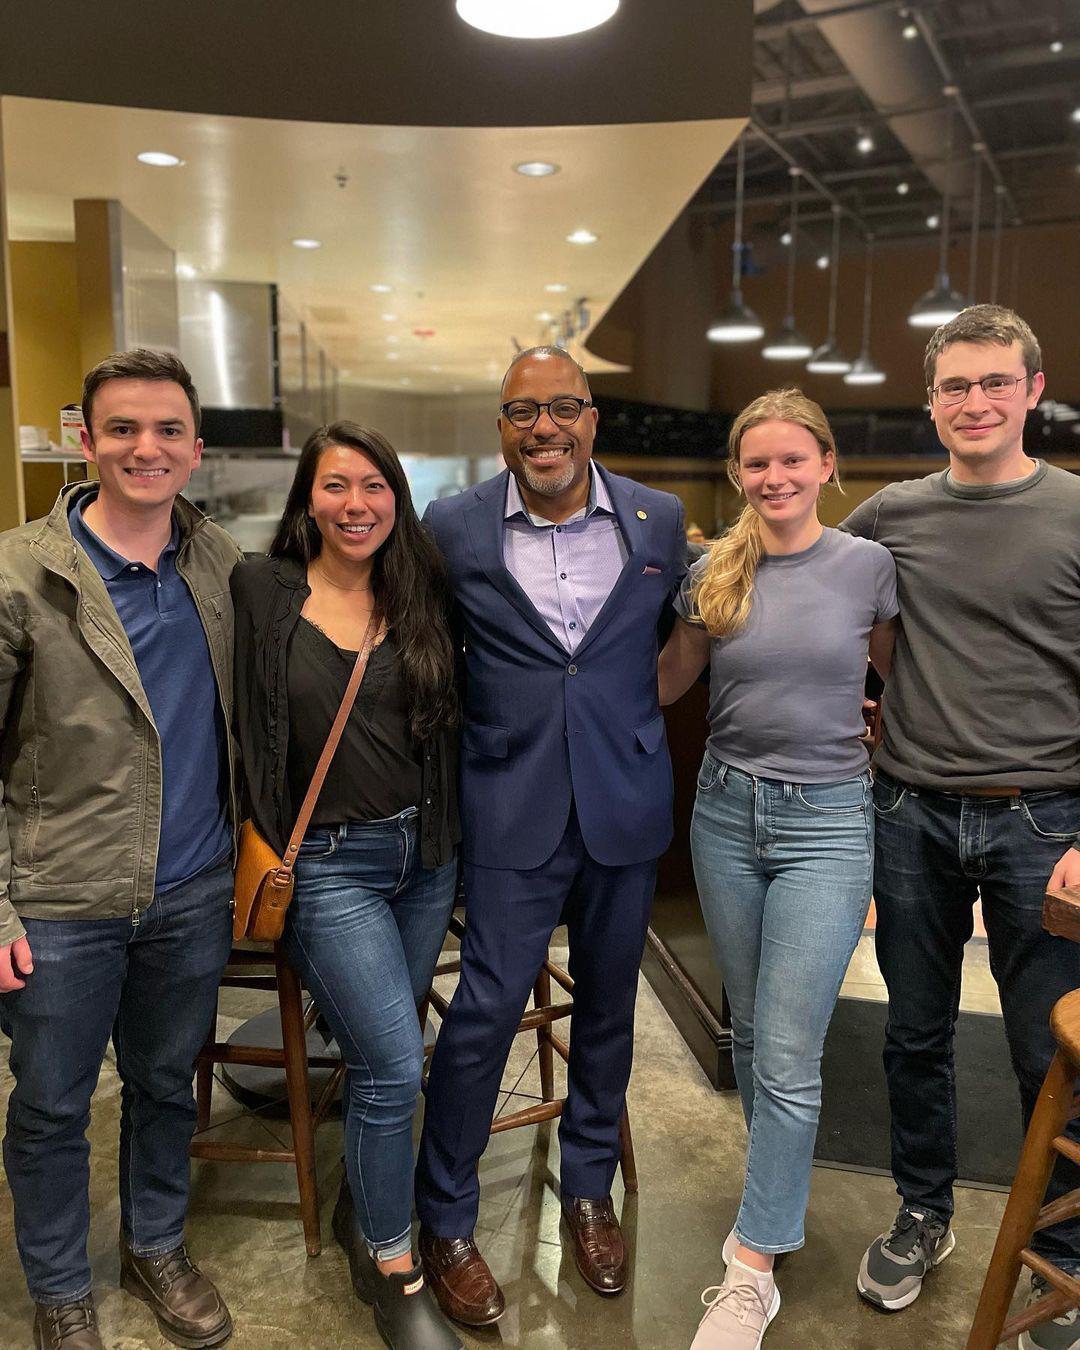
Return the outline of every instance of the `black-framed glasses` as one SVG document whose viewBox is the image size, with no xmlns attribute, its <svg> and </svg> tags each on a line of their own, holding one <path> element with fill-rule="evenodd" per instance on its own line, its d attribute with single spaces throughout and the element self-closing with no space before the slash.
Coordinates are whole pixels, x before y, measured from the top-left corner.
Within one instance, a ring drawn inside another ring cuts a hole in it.
<svg viewBox="0 0 1080 1350">
<path fill-rule="evenodd" d="M 964 378 L 958 377 L 945 380 L 929 391 L 944 406 L 961 403 L 967 398 L 972 387 L 976 385 L 980 386 L 986 397 L 993 400 L 1006 400 L 1011 398 L 1020 382 L 1030 378 L 1026 375 L 1016 377 L 998 374 L 992 374 L 974 382 Z"/>
<path fill-rule="evenodd" d="M 530 430 L 539 419 L 541 412 L 546 410 L 551 420 L 557 425 L 567 427 L 575 424 L 584 409 L 593 406 L 590 400 L 571 396 L 560 396 L 545 403 L 524 399 L 511 400 L 501 405 L 500 411 L 517 429 Z"/>
</svg>

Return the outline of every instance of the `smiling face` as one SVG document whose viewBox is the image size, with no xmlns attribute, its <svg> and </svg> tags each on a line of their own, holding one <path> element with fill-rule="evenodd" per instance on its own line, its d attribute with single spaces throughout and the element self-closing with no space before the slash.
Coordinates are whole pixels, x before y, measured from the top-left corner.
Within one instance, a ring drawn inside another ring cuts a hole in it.
<svg viewBox="0 0 1080 1350">
<path fill-rule="evenodd" d="M 358 450 L 339 445 L 332 445 L 321 451 L 316 468 L 308 511 L 321 536 L 323 553 L 329 560 L 347 567 L 367 565 L 392 533 L 396 518 L 396 498 L 385 477 L 374 462 Z"/>
<path fill-rule="evenodd" d="M 172 380 L 109 379 L 95 391 L 90 415 L 91 427 L 81 433 L 84 458 L 97 465 L 102 497 L 125 510 L 154 513 L 169 507 L 186 485 L 201 459 L 203 444 L 196 436 L 191 406 L 182 388 Z"/>
<path fill-rule="evenodd" d="M 526 502 L 531 494 L 550 503 L 569 500 L 578 493 L 587 477 L 597 422 L 597 410 L 591 407 L 583 409 L 571 426 L 561 426 L 551 420 L 549 408 L 543 409 L 535 425 L 526 430 L 516 427 L 501 413 L 498 420 L 504 461 L 517 480 Z M 501 399 L 504 404 L 521 398 L 545 404 L 562 396 L 586 399 L 590 397 L 586 381 L 572 361 L 560 357 L 537 356 L 523 359 L 511 368 L 504 383 Z"/>
<path fill-rule="evenodd" d="M 739 446 L 739 477 L 746 499 L 764 522 L 775 528 L 793 532 L 814 516 L 821 487 L 833 474 L 835 463 L 832 451 L 823 452 L 813 434 L 803 426 L 788 421 L 770 420 L 751 427 L 743 433 Z"/>
<path fill-rule="evenodd" d="M 948 380 L 961 379 L 973 382 L 962 402 L 945 404 L 937 394 L 931 394 L 931 415 L 941 443 L 949 453 L 952 469 L 962 477 L 976 475 L 985 482 L 1023 476 L 1029 467 L 1023 447 L 1023 433 L 1027 412 L 1036 406 L 1046 381 L 1040 371 L 1028 379 L 1022 378 L 1007 399 L 990 399 L 976 382 L 992 374 L 1021 378 L 1027 375 L 1019 340 L 1007 345 L 959 342 L 949 345 L 938 355 L 933 379 L 935 389 Z"/>
</svg>

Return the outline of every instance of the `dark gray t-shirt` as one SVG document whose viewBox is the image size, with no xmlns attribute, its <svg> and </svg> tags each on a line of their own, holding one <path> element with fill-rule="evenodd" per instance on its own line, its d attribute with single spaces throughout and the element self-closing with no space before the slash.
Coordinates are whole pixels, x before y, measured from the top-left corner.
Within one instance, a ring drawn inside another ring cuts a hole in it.
<svg viewBox="0 0 1080 1350">
<path fill-rule="evenodd" d="M 853 511 L 841 528 L 887 545 L 896 561 L 901 622 L 885 699 L 883 740 L 874 760 L 887 773 L 915 786 L 948 791 L 964 786 L 1043 788 L 1070 788 L 1080 785 L 1080 478 L 1041 461 L 1031 475 L 1016 482 L 987 486 L 954 483 L 946 471 L 885 487 Z"/>
<path fill-rule="evenodd" d="M 885 548 L 828 528 L 814 545 L 799 554 L 763 556 L 755 576 L 753 600 L 747 624 L 733 636 L 711 641 L 709 751 L 714 757 L 756 776 L 802 783 L 834 782 L 855 776 L 867 767 L 867 753 L 859 738 L 865 729 L 861 708 L 866 675 L 868 636 L 873 625 L 897 615 L 895 567 Z M 691 587 L 707 565 L 707 556 L 693 566 L 675 603 L 678 614 L 689 619 Z"/>
</svg>

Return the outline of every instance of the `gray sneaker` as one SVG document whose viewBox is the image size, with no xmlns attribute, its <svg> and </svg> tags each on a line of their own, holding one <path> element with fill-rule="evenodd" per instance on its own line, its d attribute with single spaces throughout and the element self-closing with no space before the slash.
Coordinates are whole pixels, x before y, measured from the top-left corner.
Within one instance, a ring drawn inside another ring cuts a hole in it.
<svg viewBox="0 0 1080 1350">
<path fill-rule="evenodd" d="M 864 1254 L 857 1279 L 857 1290 L 862 1297 L 880 1309 L 894 1311 L 907 1307 L 919 1296 L 925 1275 L 947 1257 L 955 1247 L 955 1237 L 949 1224 L 932 1215 L 906 1206 L 901 1207 L 891 1230 L 875 1239 Z"/>
<path fill-rule="evenodd" d="M 1053 1320 L 1038 1324 L 1029 1331 L 1021 1334 L 1018 1340 L 1018 1350 L 1073 1350 L 1080 1345 L 1080 1312 L 1074 1309 Z M 1048 1285 L 1041 1277 L 1033 1275 L 1031 1281 L 1031 1292 L 1027 1302 L 1029 1306 L 1051 1291 Z"/>
</svg>

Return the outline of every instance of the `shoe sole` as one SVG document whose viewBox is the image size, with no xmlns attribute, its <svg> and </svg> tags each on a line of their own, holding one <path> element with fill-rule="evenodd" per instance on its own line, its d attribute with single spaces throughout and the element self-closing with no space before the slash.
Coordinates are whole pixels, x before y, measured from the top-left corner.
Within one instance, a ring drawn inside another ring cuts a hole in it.
<svg viewBox="0 0 1080 1350">
<path fill-rule="evenodd" d="M 224 1325 L 216 1331 L 207 1335 L 189 1336 L 174 1327 L 158 1313 L 153 1296 L 137 1279 L 122 1268 L 120 1278 L 120 1287 L 149 1306 L 154 1315 L 161 1334 L 172 1343 L 186 1350 L 207 1350 L 225 1343 L 233 1334 L 232 1316 L 228 1316 Z"/>
<path fill-rule="evenodd" d="M 860 1296 L 872 1306 L 884 1312 L 892 1312 L 899 1311 L 909 1306 L 920 1296 L 924 1277 L 918 1282 L 912 1290 L 896 1299 L 885 1299 L 874 1291 L 863 1288 L 861 1273 L 857 1278 L 857 1290 Z M 952 1253 L 956 1245 L 955 1233 L 950 1228 L 947 1241 L 936 1251 L 931 1262 L 931 1269 L 936 1268 Z"/>
<path fill-rule="evenodd" d="M 761 1346 L 765 1333 L 772 1321 L 776 1316 L 780 1308 L 781 1300 L 779 1291 L 774 1284 L 773 1293 L 773 1298 L 769 1309 L 766 1314 L 765 1322 L 759 1335 L 755 1349 Z"/>
</svg>

